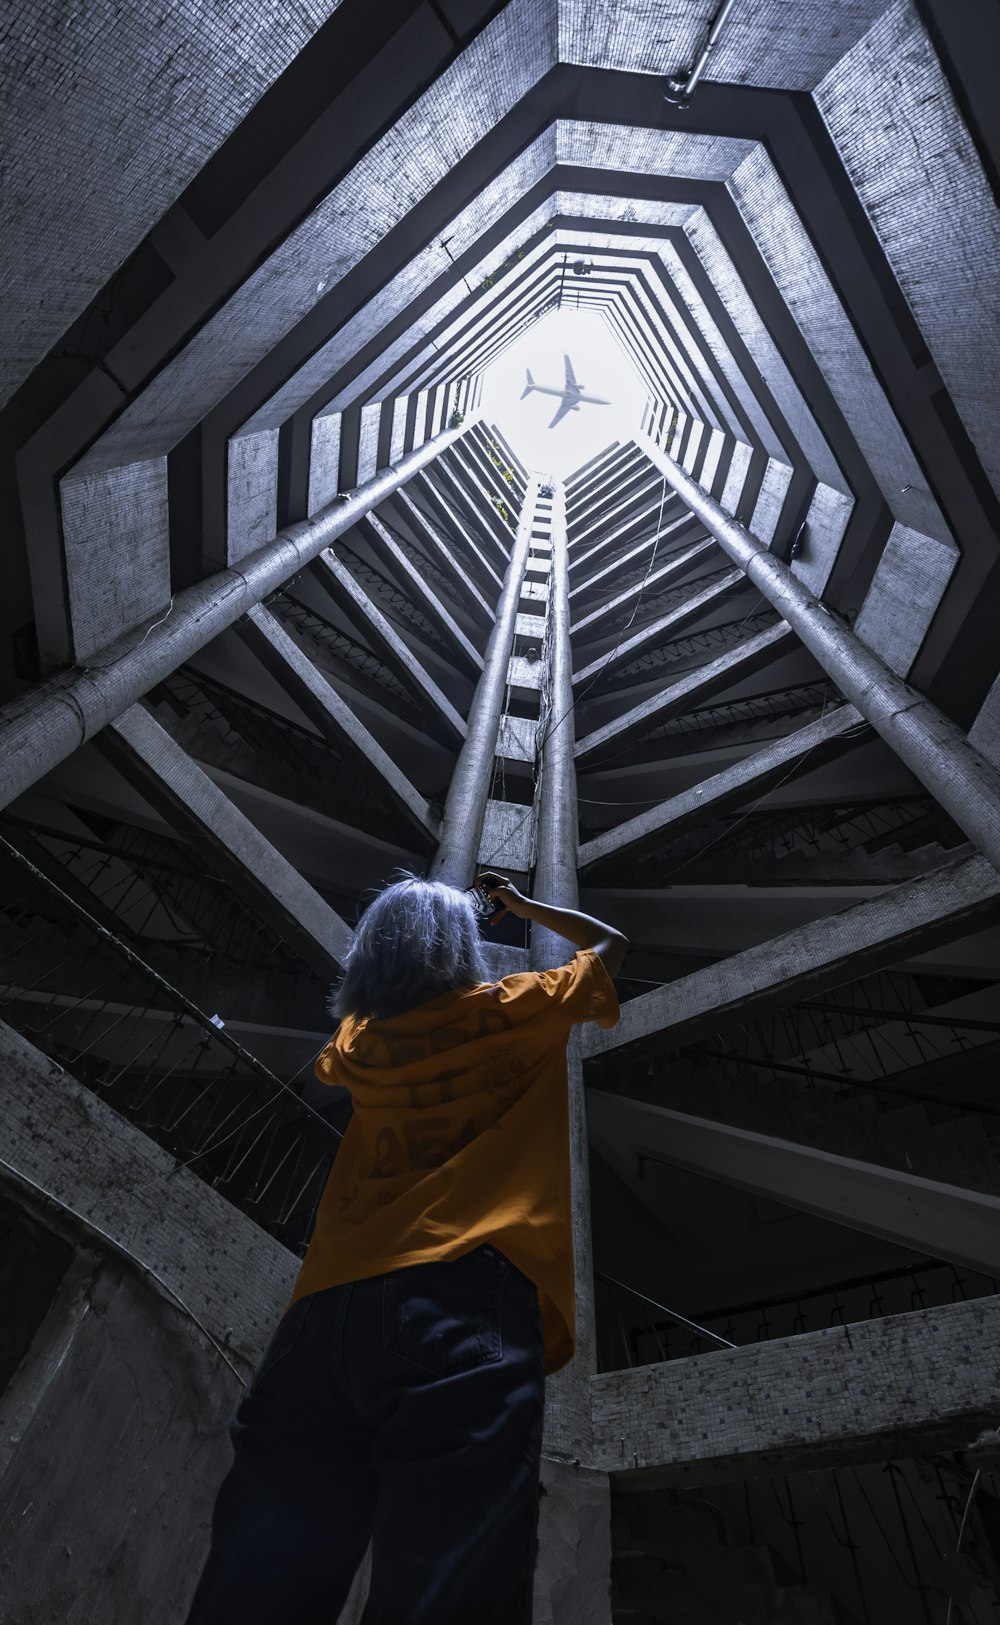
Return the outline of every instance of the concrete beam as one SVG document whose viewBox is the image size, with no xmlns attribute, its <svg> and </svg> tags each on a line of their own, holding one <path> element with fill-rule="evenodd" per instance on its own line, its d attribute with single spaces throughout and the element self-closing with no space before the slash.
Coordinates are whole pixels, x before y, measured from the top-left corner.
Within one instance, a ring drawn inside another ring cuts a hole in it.
<svg viewBox="0 0 1000 1625">
<path fill-rule="evenodd" d="M 502 582 L 501 574 L 469 532 L 468 528 L 435 483 L 426 478 L 419 481 L 417 487 L 445 528 L 448 541 L 454 546 L 460 546 L 466 557 L 461 561 L 470 574 L 477 576 L 486 590 L 499 592 Z"/>
<path fill-rule="evenodd" d="M 664 1053 L 713 1034 L 729 1024 L 753 1020 L 766 1010 L 794 1003 L 809 993 L 824 991 L 986 926 L 1000 918 L 1000 875 L 984 857 L 977 855 L 890 890 L 873 899 L 773 939 L 625 1003 L 618 1027 L 607 1032 L 589 1026 L 584 1041 L 588 1057 L 652 1045 Z"/>
<path fill-rule="evenodd" d="M 394 807 L 410 824 L 437 839 L 441 820 L 431 812 L 429 804 L 402 773 L 368 729 L 269 611 L 257 605 L 234 628 L 292 700 L 350 761 L 360 775 L 389 797 Z"/>
<path fill-rule="evenodd" d="M 377 652 L 404 685 L 429 711 L 431 720 L 450 742 L 464 740 L 467 725 L 451 702 L 422 666 L 410 648 L 333 552 L 327 548 L 313 564 L 315 577 L 338 605 L 352 615 Z"/>
<path fill-rule="evenodd" d="M 115 767 L 168 822 L 205 854 L 212 868 L 225 877 L 239 896 L 251 900 L 254 908 L 305 961 L 327 977 L 341 963 L 354 935 L 346 924 L 141 705 L 135 705 L 110 725 L 96 742 Z"/>
<path fill-rule="evenodd" d="M 480 856 L 505 690 L 507 683 L 526 562 L 530 550 L 532 522 L 539 482 L 534 476 L 528 483 L 494 625 L 487 646 L 483 669 L 469 710 L 467 731 L 447 794 L 441 840 L 431 871 L 432 877 L 457 886 L 470 884 Z"/>
<path fill-rule="evenodd" d="M 4 1109 L 0 1123 L 0 1158 L 12 1178 L 66 1210 L 98 1238 L 150 1274 L 169 1298 L 180 1298 L 207 1331 L 250 1369 L 262 1355 L 291 1290 L 300 1260 L 204 1182 L 8 1026 L 0 1022 L 0 1060 L 4 1081 Z"/>
<path fill-rule="evenodd" d="M 470 572 L 454 547 L 439 532 L 429 517 L 412 499 L 406 491 L 400 490 L 395 495 L 394 499 L 410 526 L 436 563 L 449 577 L 462 594 L 471 613 L 484 620 L 493 620 L 493 610 L 471 578 Z"/>
<path fill-rule="evenodd" d="M 692 596 L 679 606 L 652 621 L 613 650 L 610 659 L 607 653 L 600 655 L 575 674 L 573 679 L 574 689 L 587 684 L 599 674 L 607 674 L 625 664 L 661 638 L 666 639 L 700 615 L 713 609 L 723 600 L 747 584 L 743 570 L 734 570 Z"/>
<path fill-rule="evenodd" d="M 467 637 L 450 613 L 440 601 L 417 566 L 412 562 L 392 535 L 374 514 L 368 514 L 360 527 L 373 536 L 378 550 L 393 561 L 408 588 L 438 628 L 453 644 L 463 664 L 480 673 L 483 666 L 483 656 Z"/>
<path fill-rule="evenodd" d="M 993 1296 L 698 1356 L 597 1375 L 592 1381 L 595 1465 L 613 1473 L 623 1488 L 634 1478 L 635 1488 L 717 1482 L 963 1448 L 985 1427 L 995 1428 L 1000 1402 L 1000 1296 Z"/>
<path fill-rule="evenodd" d="M 588 594 L 607 577 L 611 577 L 613 582 L 623 568 L 642 556 L 643 552 L 649 548 L 652 540 L 652 533 L 647 533 L 625 551 L 616 555 L 579 586 L 573 588 L 570 593 L 571 602 L 581 594 Z M 674 518 L 670 524 L 663 526 L 660 532 L 661 540 L 671 535 L 674 531 L 685 526 L 694 517 L 684 511 L 679 518 Z"/>
<path fill-rule="evenodd" d="M 575 636 L 592 624 L 605 622 L 607 617 L 624 608 L 642 592 L 654 596 L 657 589 L 669 583 L 674 576 L 679 576 L 695 561 L 716 550 L 714 539 L 708 538 L 676 553 L 644 579 L 640 577 L 628 587 L 600 605 L 572 625 L 571 631 Z M 623 566 L 635 557 L 651 550 L 651 538 L 646 538 L 643 544 L 608 568 L 608 573 L 619 574 Z"/>
<path fill-rule="evenodd" d="M 788 653 L 795 641 L 795 635 L 786 623 L 779 622 L 715 660 L 693 671 L 578 741 L 575 754 L 579 769 L 597 762 L 610 745 L 619 749 L 655 727 L 680 714 L 747 677 Z"/>
<path fill-rule="evenodd" d="M 454 511 L 467 537 L 471 526 L 477 527 L 483 544 L 480 550 L 483 557 L 497 573 L 505 570 L 512 539 L 512 529 L 500 516 L 495 506 L 474 475 L 466 467 L 457 468 L 441 459 L 435 471 L 435 485 Z M 516 500 L 511 493 L 505 493 L 508 511 L 516 508 Z"/>
<path fill-rule="evenodd" d="M 536 858 L 533 885 L 534 894 L 558 907 L 574 909 L 579 905 L 576 853 L 578 828 L 573 748 L 572 654 L 570 645 L 568 575 L 564 487 L 556 483 L 551 509 L 552 581 L 547 617 L 545 654 L 549 672 L 549 704 L 540 730 L 541 776 L 536 805 Z M 545 1447 L 567 1456 L 586 1459 L 591 1454 L 589 1381 L 597 1367 L 587 1123 L 584 1082 L 578 1047 L 572 1042 L 568 1067 L 568 1149 L 576 1295 L 576 1354 L 570 1364 L 546 1383 Z M 544 971 L 567 960 L 572 946 L 555 932 L 531 926 L 531 968 Z"/>
<path fill-rule="evenodd" d="M 869 730 L 854 706 L 840 706 L 829 714 L 769 744 L 730 767 L 707 778 L 657 806 L 606 831 L 579 848 L 580 870 L 588 870 L 608 858 L 664 841 L 717 816 L 729 806 L 762 796 L 770 789 L 835 758 Z"/>
<path fill-rule="evenodd" d="M 473 418 L 459 429 L 447 431 L 359 489 L 339 499 L 311 520 L 287 526 L 272 542 L 241 561 L 239 568 L 225 570 L 175 595 L 169 610 L 143 631 L 135 628 L 100 651 L 100 656 L 34 687 L 0 709 L 0 806 L 5 806 L 29 788 L 253 606 L 285 584 L 326 547 L 435 458 L 448 445 L 472 426 Z"/>
<path fill-rule="evenodd" d="M 594 1144 L 603 1155 L 609 1144 L 618 1163 L 647 1155 L 671 1166 L 695 1172 L 863 1232 L 991 1276 L 1000 1264 L 1000 1197 L 960 1187 L 743 1128 L 597 1090 L 588 1091 L 587 1115 Z M 641 1165 L 632 1185 L 641 1196 L 644 1176 Z"/>
</svg>

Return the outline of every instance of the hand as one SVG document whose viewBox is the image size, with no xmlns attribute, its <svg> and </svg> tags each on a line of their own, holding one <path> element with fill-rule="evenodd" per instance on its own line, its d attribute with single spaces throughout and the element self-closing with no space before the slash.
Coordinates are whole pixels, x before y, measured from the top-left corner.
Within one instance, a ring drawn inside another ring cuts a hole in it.
<svg viewBox="0 0 1000 1625">
<path fill-rule="evenodd" d="M 475 884 L 500 906 L 500 912 L 495 915 L 494 920 L 499 920 L 507 912 L 521 918 L 525 918 L 531 906 L 530 901 L 521 894 L 510 880 L 491 871 L 487 871 L 477 875 Z"/>
</svg>

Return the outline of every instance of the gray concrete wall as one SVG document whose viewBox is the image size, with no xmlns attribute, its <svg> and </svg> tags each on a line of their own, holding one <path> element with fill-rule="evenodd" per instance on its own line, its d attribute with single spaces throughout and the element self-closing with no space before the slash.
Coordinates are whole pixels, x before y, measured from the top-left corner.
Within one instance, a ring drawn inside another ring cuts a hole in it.
<svg viewBox="0 0 1000 1625">
<path fill-rule="evenodd" d="M 42 557 L 33 561 L 36 610 L 40 644 L 61 663 L 71 655 L 79 663 L 128 629 L 167 607 L 170 600 L 166 457 L 157 457 L 130 465 L 62 481 L 61 495 L 68 601 L 65 621 L 52 579 L 45 580 L 56 561 Z"/>
<path fill-rule="evenodd" d="M 911 0 L 896 0 L 858 44 L 842 58 L 816 89 L 815 99 L 957 411 L 996 490 L 1000 491 L 1000 441 L 995 430 L 998 399 L 995 358 L 1000 336 L 1000 316 L 996 295 L 996 268 L 1000 260 L 1000 216 L 973 139 L 962 118 L 934 48 Z"/>
<path fill-rule="evenodd" d="M 14 1625 L 133 1625 L 181 1625 L 206 1552 L 209 1521 L 217 1487 L 232 1458 L 226 1428 L 240 1397 L 241 1384 L 190 1319 L 116 1260 L 85 1249 L 63 1281 L 21 1367 L 0 1399 L 0 1525 L 18 1537 L 7 1541 L 0 1579 L 0 1617 Z"/>
<path fill-rule="evenodd" d="M 330 502 L 340 491 L 340 460 L 341 414 L 336 412 L 315 418 L 312 425 L 308 495 L 308 516 L 312 517 Z"/>
<path fill-rule="evenodd" d="M 277 489 L 278 433 L 276 429 L 232 438 L 228 444 L 227 463 L 227 556 L 217 561 L 222 566 L 239 563 L 241 559 L 273 539 L 277 530 Z"/>
<path fill-rule="evenodd" d="M 896 673 L 906 678 L 959 559 L 956 549 L 898 523 L 893 527 L 856 623 L 856 635 Z"/>
<path fill-rule="evenodd" d="M 0 273 L 0 300 L 7 337 L 0 359 L 0 401 L 5 401 L 148 232 L 338 5 L 340 0 L 281 0 L 265 8 L 237 3 L 223 9 L 201 0 L 179 6 L 160 0 L 146 8 L 124 7 L 112 0 L 88 0 L 85 15 L 51 0 L 7 11 L 4 30 L 5 90 L 0 117 L 0 144 L 5 154 L 5 211 L 8 221 L 22 217 L 29 223 L 26 252 L 8 255 Z"/>
</svg>

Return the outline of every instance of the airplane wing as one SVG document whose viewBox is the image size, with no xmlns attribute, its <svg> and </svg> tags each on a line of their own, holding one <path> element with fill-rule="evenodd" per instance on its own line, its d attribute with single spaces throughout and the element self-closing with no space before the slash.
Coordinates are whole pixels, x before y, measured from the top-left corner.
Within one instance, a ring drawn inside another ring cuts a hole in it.
<svg viewBox="0 0 1000 1625">
<path fill-rule="evenodd" d="M 571 411 L 577 409 L 575 400 L 563 397 L 555 414 L 549 425 L 550 429 L 556 426 L 561 420 L 566 415 Z"/>
<path fill-rule="evenodd" d="M 566 389 L 579 388 L 569 356 L 564 354 Z"/>
</svg>

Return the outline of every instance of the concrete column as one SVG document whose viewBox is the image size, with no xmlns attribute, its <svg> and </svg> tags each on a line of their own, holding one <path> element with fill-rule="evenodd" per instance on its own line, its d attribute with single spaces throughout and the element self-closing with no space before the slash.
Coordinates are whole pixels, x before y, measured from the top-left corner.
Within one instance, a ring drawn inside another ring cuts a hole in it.
<svg viewBox="0 0 1000 1625">
<path fill-rule="evenodd" d="M 537 795 L 537 838 L 534 889 L 538 897 L 559 907 L 578 907 L 577 860 L 577 806 L 574 755 L 575 740 L 565 496 L 562 482 L 555 485 L 551 526 L 552 559 L 546 630 L 547 698 L 540 725 L 540 778 Z M 566 939 L 542 927 L 531 928 L 531 961 L 533 969 L 545 969 L 565 962 L 570 953 Z"/>
<path fill-rule="evenodd" d="M 926 787 L 975 845 L 1000 869 L 1000 773 L 970 745 L 964 732 L 870 651 L 841 619 L 823 607 L 782 562 L 769 553 L 759 538 L 732 518 L 672 459 L 643 434 L 636 435 L 636 442 L 757 588 L 779 612 L 847 698 Z"/>
<path fill-rule="evenodd" d="M 610 1618 L 610 1478 L 584 1465 L 592 1459 L 591 1379 L 597 1370 L 587 1127 L 584 1082 L 577 1038 L 570 1045 L 568 1075 L 569 1145 L 576 1301 L 577 1353 L 568 1365 L 547 1380 L 538 1563 L 535 1577 L 534 1625 L 606 1625 Z M 551 529 L 552 560 L 546 625 L 547 698 L 540 724 L 540 779 L 536 796 L 536 860 L 532 894 L 559 907 L 578 907 L 577 856 L 577 815 L 567 542 L 564 487 L 558 482 L 553 499 Z M 532 927 L 531 967 L 542 970 L 566 962 L 573 951 L 567 940 L 544 928 Z"/>
<path fill-rule="evenodd" d="M 175 595 L 168 610 L 143 631 L 141 625 L 107 646 L 93 663 L 74 667 L 39 685 L 0 709 L 0 807 L 15 799 L 267 595 L 273 593 L 369 511 L 384 501 L 472 426 L 474 418 L 457 430 L 447 431 L 355 491 L 343 494 L 313 519 L 288 526 L 276 538 L 241 561 L 240 567 L 222 571 Z"/>
<path fill-rule="evenodd" d="M 476 688 L 467 721 L 467 733 L 455 766 L 445 805 L 442 840 L 430 871 L 431 877 L 462 888 L 471 882 L 478 858 L 495 754 L 500 720 L 524 572 L 530 545 L 532 521 L 539 481 L 533 477 L 526 490 L 509 563 L 484 658 L 484 669 Z"/>
</svg>

